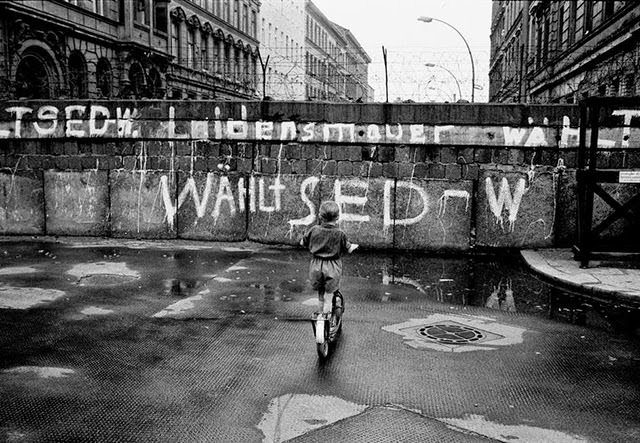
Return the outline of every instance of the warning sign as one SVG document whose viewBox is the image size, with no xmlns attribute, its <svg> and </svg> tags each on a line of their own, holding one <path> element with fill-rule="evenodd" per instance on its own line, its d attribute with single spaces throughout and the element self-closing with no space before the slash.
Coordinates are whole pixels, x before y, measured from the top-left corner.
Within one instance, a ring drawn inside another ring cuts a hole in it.
<svg viewBox="0 0 640 443">
<path fill-rule="evenodd" d="M 620 171 L 619 174 L 619 183 L 640 183 L 640 171 Z"/>
</svg>

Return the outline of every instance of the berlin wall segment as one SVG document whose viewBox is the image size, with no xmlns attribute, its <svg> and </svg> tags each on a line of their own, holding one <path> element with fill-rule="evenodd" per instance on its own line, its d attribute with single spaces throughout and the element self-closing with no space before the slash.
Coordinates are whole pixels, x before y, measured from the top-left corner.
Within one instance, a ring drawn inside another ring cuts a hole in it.
<svg viewBox="0 0 640 443">
<path fill-rule="evenodd" d="M 319 202 L 331 198 L 342 204 L 342 225 L 354 240 L 368 247 L 436 250 L 447 249 L 465 250 L 473 246 L 524 247 L 553 245 L 556 220 L 558 176 L 555 166 L 559 154 L 574 152 L 578 142 L 577 106 L 471 105 L 346 105 L 274 102 L 115 102 L 10 102 L 0 105 L 0 143 L 12 147 L 4 150 L 0 215 L 0 228 L 4 234 L 43 233 L 66 235 L 111 235 L 116 237 L 181 238 L 212 240 L 242 240 L 247 238 L 272 243 L 296 243 L 301 232 L 316 220 Z M 625 126 L 613 128 L 606 134 L 621 136 L 608 144 L 627 142 L 639 134 Z M 48 149 L 31 148 L 34 152 L 21 152 L 21 146 L 34 142 L 50 144 Z M 544 161 L 539 153 L 551 152 L 551 160 Z M 83 153 L 79 143 L 90 147 Z"/>
</svg>

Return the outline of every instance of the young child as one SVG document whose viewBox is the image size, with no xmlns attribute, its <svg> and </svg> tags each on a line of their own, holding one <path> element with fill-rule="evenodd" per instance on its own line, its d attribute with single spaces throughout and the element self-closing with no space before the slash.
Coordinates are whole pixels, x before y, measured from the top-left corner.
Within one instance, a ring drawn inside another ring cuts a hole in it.
<svg viewBox="0 0 640 443">
<path fill-rule="evenodd" d="M 353 252 L 359 245 L 349 242 L 345 233 L 337 227 L 340 209 L 338 204 L 333 201 L 326 201 L 321 204 L 319 211 L 320 224 L 311 227 L 304 235 L 300 243 L 312 253 L 309 269 L 309 276 L 312 288 L 318 292 L 319 312 L 326 314 L 331 313 L 333 293 L 339 289 L 340 282 L 342 275 L 342 255 Z"/>
</svg>

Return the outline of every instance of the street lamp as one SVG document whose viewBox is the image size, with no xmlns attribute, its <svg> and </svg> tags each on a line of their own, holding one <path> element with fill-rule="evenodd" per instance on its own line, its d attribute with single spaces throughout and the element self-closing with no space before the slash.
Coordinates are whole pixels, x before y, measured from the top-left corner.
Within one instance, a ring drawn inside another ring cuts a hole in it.
<svg viewBox="0 0 640 443">
<path fill-rule="evenodd" d="M 430 63 L 425 63 L 426 68 L 427 67 L 438 67 L 445 70 L 446 71 L 453 77 L 456 83 L 458 91 L 458 95 L 461 100 L 462 97 L 461 90 L 459 82 L 457 78 L 450 70 L 445 67 L 441 65 Z"/>
<path fill-rule="evenodd" d="M 436 18 L 421 16 L 417 20 L 427 23 L 431 23 L 432 21 L 436 21 L 444 24 L 448 26 L 456 32 L 461 37 L 465 44 L 469 54 L 471 62 L 472 77 L 471 96 L 471 102 L 474 103 L 475 91 L 475 69 L 473 57 L 468 42 L 460 32 L 460 31 L 453 26 L 447 22 Z"/>
</svg>

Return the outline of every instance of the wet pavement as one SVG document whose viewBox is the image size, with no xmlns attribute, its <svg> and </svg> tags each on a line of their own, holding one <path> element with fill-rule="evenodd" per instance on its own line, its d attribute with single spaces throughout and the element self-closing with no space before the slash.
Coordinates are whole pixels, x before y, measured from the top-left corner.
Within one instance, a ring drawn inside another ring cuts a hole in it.
<svg viewBox="0 0 640 443">
<path fill-rule="evenodd" d="M 615 442 L 640 440 L 640 415 L 638 310 L 633 299 L 623 300 L 558 288 L 543 281 L 519 255 L 435 256 L 362 252 L 346 258 L 344 332 L 326 363 L 317 359 L 309 317 L 317 304 L 306 280 L 307 254 L 302 250 L 248 243 L 154 242 L 89 239 L 37 239 L 3 238 L 0 251 L 0 441 L 181 441 L 251 442 L 266 441 L 432 441 Z M 549 266 L 557 263 L 546 257 Z"/>
</svg>

